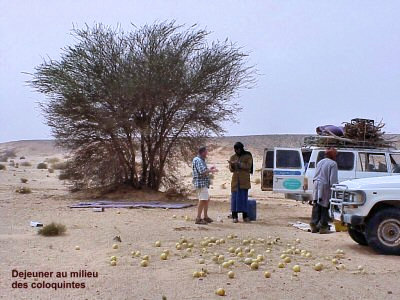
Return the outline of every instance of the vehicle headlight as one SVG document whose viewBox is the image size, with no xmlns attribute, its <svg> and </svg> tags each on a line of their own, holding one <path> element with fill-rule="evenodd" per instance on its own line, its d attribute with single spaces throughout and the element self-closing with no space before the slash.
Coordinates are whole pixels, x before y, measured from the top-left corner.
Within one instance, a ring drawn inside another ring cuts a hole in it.
<svg viewBox="0 0 400 300">
<path fill-rule="evenodd" d="M 362 191 L 354 191 L 356 192 L 352 192 L 350 198 L 350 202 L 354 202 L 352 203 L 360 205 L 364 204 L 365 200 L 365 193 Z"/>
</svg>

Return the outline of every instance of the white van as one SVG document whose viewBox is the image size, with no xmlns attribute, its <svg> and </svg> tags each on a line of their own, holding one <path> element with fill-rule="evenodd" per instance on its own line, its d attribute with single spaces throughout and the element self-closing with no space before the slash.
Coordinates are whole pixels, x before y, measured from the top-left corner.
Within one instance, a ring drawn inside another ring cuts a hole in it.
<svg viewBox="0 0 400 300">
<path fill-rule="evenodd" d="M 261 189 L 264 191 L 273 191 L 279 193 L 283 193 L 289 198 L 303 201 L 307 201 L 311 199 L 313 187 L 313 179 L 317 163 L 324 158 L 325 148 L 313 146 L 312 147 L 292 148 L 284 148 L 264 149 L 263 163 L 261 175 Z M 396 175 L 400 175 L 400 151 L 392 149 L 372 148 L 360 148 L 342 147 L 337 149 L 337 160 L 339 172 L 339 182 L 355 179 L 372 177 Z"/>
</svg>

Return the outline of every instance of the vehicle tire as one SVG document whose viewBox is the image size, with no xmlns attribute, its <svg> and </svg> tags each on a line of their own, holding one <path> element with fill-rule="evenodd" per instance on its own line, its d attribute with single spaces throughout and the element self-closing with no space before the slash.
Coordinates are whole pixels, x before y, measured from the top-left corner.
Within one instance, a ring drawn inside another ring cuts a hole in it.
<svg viewBox="0 0 400 300">
<path fill-rule="evenodd" d="M 383 254 L 396 255 L 400 255 L 400 209 L 395 207 L 391 208 L 386 208 L 379 211 L 368 221 L 366 228 L 366 237 L 369 245 L 376 251 Z"/>
<path fill-rule="evenodd" d="M 348 230 L 348 232 L 350 236 L 353 240 L 354 241 L 359 244 L 365 246 L 369 245 L 368 244 L 365 234 L 362 232 L 353 228 L 349 227 Z"/>
</svg>

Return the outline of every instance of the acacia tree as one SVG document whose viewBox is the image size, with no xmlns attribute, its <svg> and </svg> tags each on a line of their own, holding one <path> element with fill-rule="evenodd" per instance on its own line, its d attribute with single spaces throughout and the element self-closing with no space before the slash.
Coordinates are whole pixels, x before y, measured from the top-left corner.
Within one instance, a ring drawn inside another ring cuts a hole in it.
<svg viewBox="0 0 400 300">
<path fill-rule="evenodd" d="M 63 48 L 60 60 L 47 60 L 37 67 L 30 84 L 38 91 L 46 94 L 48 100 L 40 104 L 58 144 L 72 150 L 74 155 L 69 165 L 74 179 L 88 186 L 127 183 L 137 187 L 145 186 L 155 190 L 174 183 L 177 163 L 187 160 L 198 145 L 211 135 L 218 135 L 223 132 L 222 123 L 228 120 L 233 120 L 240 107 L 233 99 L 239 89 L 250 86 L 253 81 L 253 68 L 247 65 L 247 54 L 228 41 L 207 43 L 209 32 L 195 27 L 185 28 L 172 22 L 163 22 L 136 28 L 127 33 L 119 28 L 115 29 L 101 25 L 72 30 L 77 44 Z"/>
</svg>

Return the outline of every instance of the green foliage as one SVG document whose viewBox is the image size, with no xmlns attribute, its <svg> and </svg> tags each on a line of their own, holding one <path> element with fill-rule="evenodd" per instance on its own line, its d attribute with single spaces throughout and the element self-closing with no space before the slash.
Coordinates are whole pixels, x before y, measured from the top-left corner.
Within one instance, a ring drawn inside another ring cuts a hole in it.
<svg viewBox="0 0 400 300">
<path fill-rule="evenodd" d="M 86 186 L 102 186 L 124 183 L 139 187 L 143 186 L 156 190 L 162 185 L 168 187 L 178 183 L 174 179 L 180 162 L 188 162 L 206 137 L 223 133 L 223 122 L 235 119 L 235 114 L 241 109 L 233 99 L 240 88 L 250 87 L 253 82 L 253 69 L 247 65 L 247 54 L 239 47 L 227 40 L 212 42 L 208 41 L 209 32 L 194 26 L 187 28 L 171 22 L 162 22 L 135 28 L 128 32 L 101 25 L 73 30 L 76 44 L 65 47 L 58 60 L 50 59 L 38 66 L 30 83 L 38 91 L 47 95 L 49 101 L 42 104 L 43 111 L 59 145 L 72 150 L 73 156 L 68 166 L 71 179 Z M 142 162 L 137 165 L 138 157 Z"/>
<path fill-rule="evenodd" d="M 66 226 L 62 224 L 53 222 L 45 226 L 38 231 L 38 234 L 45 236 L 56 236 L 63 235 L 66 231 Z"/>
</svg>

